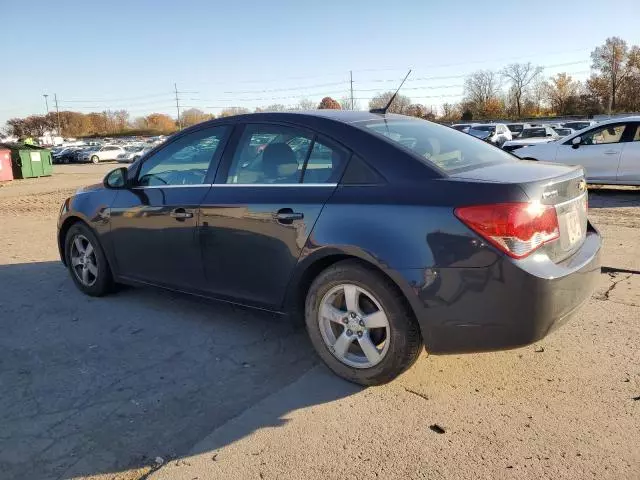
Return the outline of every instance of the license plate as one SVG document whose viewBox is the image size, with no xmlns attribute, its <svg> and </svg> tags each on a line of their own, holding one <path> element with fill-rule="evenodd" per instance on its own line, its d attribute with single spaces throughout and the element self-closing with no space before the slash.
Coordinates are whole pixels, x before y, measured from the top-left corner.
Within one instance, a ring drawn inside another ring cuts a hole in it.
<svg viewBox="0 0 640 480">
<path fill-rule="evenodd" d="M 569 243 L 572 245 L 579 241 L 582 236 L 582 230 L 579 215 L 575 208 L 566 213 L 566 219 L 567 231 L 569 239 Z"/>
</svg>

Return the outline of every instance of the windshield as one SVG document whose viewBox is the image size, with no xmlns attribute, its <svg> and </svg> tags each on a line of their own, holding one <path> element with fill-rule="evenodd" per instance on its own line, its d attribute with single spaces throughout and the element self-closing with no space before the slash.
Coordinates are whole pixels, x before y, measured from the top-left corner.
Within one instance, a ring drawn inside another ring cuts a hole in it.
<svg viewBox="0 0 640 480">
<path fill-rule="evenodd" d="M 393 120 L 364 122 L 366 129 L 390 140 L 418 155 L 427 164 L 432 164 L 449 173 L 475 168 L 489 164 L 518 162 L 516 158 L 507 153 L 471 136 L 447 127 L 422 120 Z"/>
<path fill-rule="evenodd" d="M 506 127 L 512 132 L 517 132 L 515 133 L 522 132 L 523 128 L 524 128 L 523 125 L 519 124 L 511 124 Z"/>
<path fill-rule="evenodd" d="M 490 132 L 495 131 L 496 127 L 495 126 L 487 125 L 476 125 L 471 127 L 474 130 L 482 131 L 486 132 Z"/>
<path fill-rule="evenodd" d="M 523 129 L 521 136 L 521 138 L 529 138 L 542 137 L 546 137 L 546 129 L 544 128 L 530 128 L 528 129 Z"/>
<path fill-rule="evenodd" d="M 472 125 L 466 124 L 457 124 L 459 125 L 454 125 L 451 127 L 459 131 L 462 131 L 470 127 Z"/>
</svg>

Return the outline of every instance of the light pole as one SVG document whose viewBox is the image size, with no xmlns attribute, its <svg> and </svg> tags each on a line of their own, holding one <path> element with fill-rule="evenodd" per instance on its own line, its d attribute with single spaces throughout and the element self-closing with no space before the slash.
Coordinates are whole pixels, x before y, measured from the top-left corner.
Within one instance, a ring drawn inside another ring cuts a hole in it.
<svg viewBox="0 0 640 480">
<path fill-rule="evenodd" d="M 49 113 L 48 100 L 48 96 L 50 95 L 46 94 L 43 94 L 43 96 L 45 100 L 46 110 L 47 114 Z"/>
</svg>

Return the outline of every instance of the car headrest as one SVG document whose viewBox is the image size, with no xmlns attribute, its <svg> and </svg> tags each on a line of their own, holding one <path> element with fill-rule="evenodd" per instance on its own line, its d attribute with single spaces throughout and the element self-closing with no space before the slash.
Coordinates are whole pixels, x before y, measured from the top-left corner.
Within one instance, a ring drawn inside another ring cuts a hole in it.
<svg viewBox="0 0 640 480">
<path fill-rule="evenodd" d="M 285 176 L 289 176 L 295 174 L 298 169 L 298 163 L 294 152 L 288 144 L 284 143 L 271 143 L 264 148 L 262 159 L 265 173 L 268 177 L 273 179 Z"/>
</svg>

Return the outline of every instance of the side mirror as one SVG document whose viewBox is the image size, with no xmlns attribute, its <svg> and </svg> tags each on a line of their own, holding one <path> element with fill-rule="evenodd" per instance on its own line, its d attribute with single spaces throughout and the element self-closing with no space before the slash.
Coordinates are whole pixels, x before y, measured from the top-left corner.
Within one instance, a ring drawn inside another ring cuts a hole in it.
<svg viewBox="0 0 640 480">
<path fill-rule="evenodd" d="M 126 167 L 120 167 L 108 173 L 104 178 L 103 182 L 104 186 L 108 189 L 121 189 L 127 187 L 127 175 L 128 171 Z"/>
<path fill-rule="evenodd" d="M 580 145 L 582 140 L 580 136 L 576 136 L 578 137 L 574 137 L 571 142 L 572 144 L 572 148 L 577 149 Z"/>
</svg>

